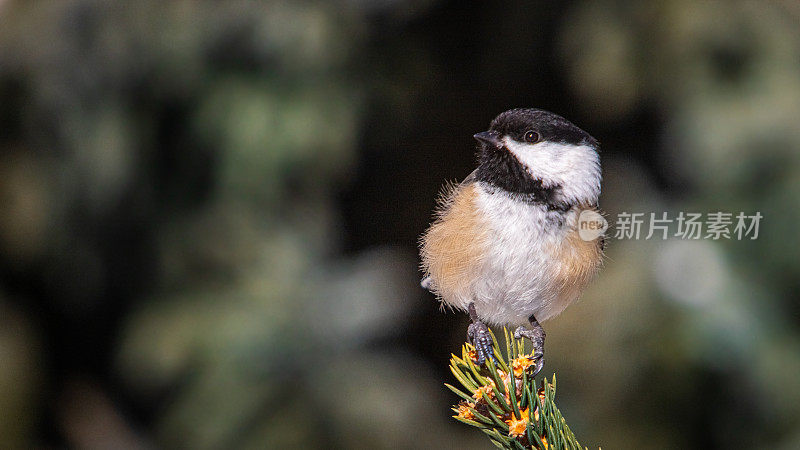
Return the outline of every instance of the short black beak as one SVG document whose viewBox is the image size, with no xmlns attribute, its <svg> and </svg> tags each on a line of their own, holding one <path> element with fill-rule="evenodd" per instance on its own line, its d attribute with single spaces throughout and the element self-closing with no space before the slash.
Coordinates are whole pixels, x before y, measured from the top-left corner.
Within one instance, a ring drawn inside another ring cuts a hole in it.
<svg viewBox="0 0 800 450">
<path fill-rule="evenodd" d="M 486 131 L 482 132 L 476 133 L 473 137 L 480 142 L 485 144 L 492 145 L 497 147 L 501 147 L 502 143 L 500 139 L 499 133 L 492 131 Z"/>
</svg>

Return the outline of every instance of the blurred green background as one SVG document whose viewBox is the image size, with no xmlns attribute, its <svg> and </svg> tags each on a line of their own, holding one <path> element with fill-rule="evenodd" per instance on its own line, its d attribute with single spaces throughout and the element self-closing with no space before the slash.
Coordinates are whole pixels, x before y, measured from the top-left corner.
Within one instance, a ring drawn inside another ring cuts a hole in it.
<svg viewBox="0 0 800 450">
<path fill-rule="evenodd" d="M 433 297 L 418 288 L 416 239 L 429 222 L 437 193 L 445 181 L 462 179 L 474 167 L 473 133 L 484 130 L 497 112 L 530 105 L 563 114 L 602 141 L 605 182 L 601 205 L 609 212 L 745 211 L 764 215 L 758 240 L 611 240 L 606 266 L 581 302 L 545 326 L 548 333 L 548 374 L 558 372 L 559 407 L 584 445 L 612 449 L 711 448 L 800 449 L 800 207 L 800 2 L 786 1 L 538 1 L 338 0 L 327 2 L 0 0 L 0 446 L 7 448 L 488 448 L 488 439 L 450 419 L 447 360 L 465 339 L 466 316 L 440 311 Z"/>
</svg>

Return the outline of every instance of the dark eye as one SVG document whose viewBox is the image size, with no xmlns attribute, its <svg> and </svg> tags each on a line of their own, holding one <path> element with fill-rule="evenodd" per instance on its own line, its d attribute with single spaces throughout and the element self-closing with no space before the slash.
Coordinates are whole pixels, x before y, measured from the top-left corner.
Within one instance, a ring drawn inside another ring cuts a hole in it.
<svg viewBox="0 0 800 450">
<path fill-rule="evenodd" d="M 528 143 L 534 143 L 538 142 L 540 138 L 539 134 L 535 131 L 531 130 L 525 132 L 524 137 L 524 141 Z"/>
</svg>

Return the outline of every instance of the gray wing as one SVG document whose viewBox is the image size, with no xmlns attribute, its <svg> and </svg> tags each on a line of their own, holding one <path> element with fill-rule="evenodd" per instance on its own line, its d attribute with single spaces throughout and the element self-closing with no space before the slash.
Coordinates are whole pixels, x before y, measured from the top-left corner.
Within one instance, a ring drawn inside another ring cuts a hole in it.
<svg viewBox="0 0 800 450">
<path fill-rule="evenodd" d="M 426 276 L 421 280 L 420 285 L 423 289 L 430 291 L 431 289 L 431 284 L 432 280 L 430 276 Z"/>
<path fill-rule="evenodd" d="M 473 183 L 477 181 L 477 175 L 478 169 L 476 169 L 468 175 L 459 185 L 458 187 L 462 187 Z"/>
</svg>

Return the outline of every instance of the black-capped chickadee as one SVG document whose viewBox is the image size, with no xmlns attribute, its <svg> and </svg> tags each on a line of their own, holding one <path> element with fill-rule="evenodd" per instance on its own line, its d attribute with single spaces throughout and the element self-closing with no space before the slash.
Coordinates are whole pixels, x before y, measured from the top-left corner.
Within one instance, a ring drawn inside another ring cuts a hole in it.
<svg viewBox="0 0 800 450">
<path fill-rule="evenodd" d="M 493 358 L 492 342 L 486 324 L 518 326 L 514 334 L 517 339 L 525 336 L 533 342 L 537 374 L 543 366 L 545 333 L 540 323 L 557 315 L 580 296 L 601 265 L 603 257 L 603 239 L 600 234 L 589 240 L 579 234 L 579 217 L 584 209 L 598 213 L 597 204 L 601 188 L 601 172 L 597 140 L 561 116 L 538 109 L 514 109 L 498 115 L 491 123 L 489 130 L 473 135 L 479 141 L 478 167 L 460 184 L 449 189 L 440 199 L 436 219 L 421 238 L 421 259 L 424 272 L 423 286 L 435 293 L 443 303 L 457 309 L 468 311 L 472 321 L 467 332 L 476 349 L 478 363 L 483 364 L 487 358 Z"/>
</svg>

